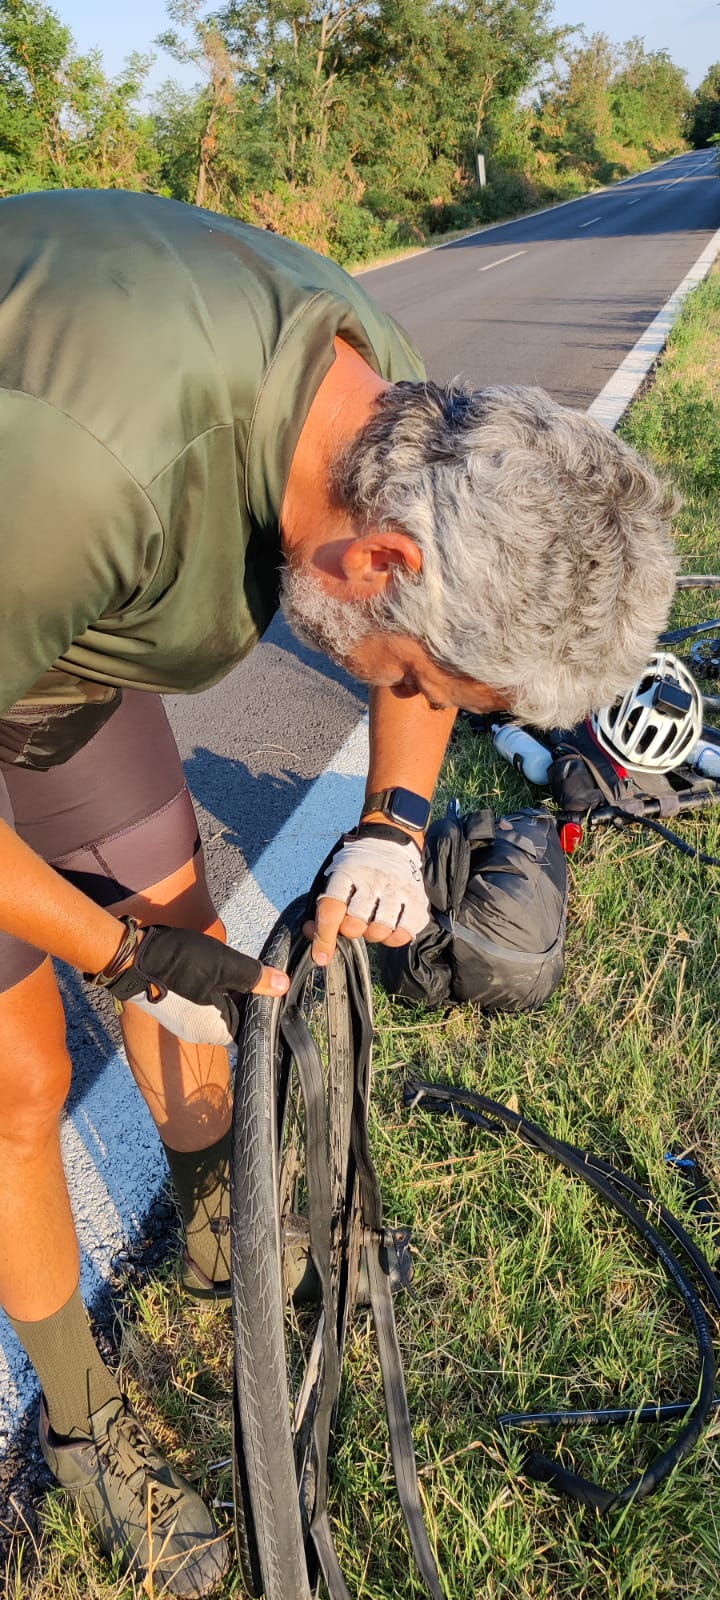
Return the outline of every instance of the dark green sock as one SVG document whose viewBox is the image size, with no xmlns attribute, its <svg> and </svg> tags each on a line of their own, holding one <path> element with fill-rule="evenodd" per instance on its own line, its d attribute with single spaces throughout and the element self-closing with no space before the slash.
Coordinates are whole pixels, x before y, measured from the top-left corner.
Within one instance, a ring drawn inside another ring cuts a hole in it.
<svg viewBox="0 0 720 1600">
<path fill-rule="evenodd" d="M 194 1152 L 176 1152 L 163 1143 L 185 1227 L 188 1254 L 203 1274 L 214 1283 L 227 1282 L 230 1277 L 229 1203 L 230 1197 L 230 1161 L 231 1135 L 229 1130 L 220 1140 L 205 1150 Z"/>
<path fill-rule="evenodd" d="M 122 1399 L 116 1380 L 103 1361 L 93 1338 L 86 1310 L 78 1287 L 64 1307 L 45 1319 L 27 1322 L 8 1317 L 38 1375 L 45 1398 L 51 1427 L 59 1435 L 66 1437 L 76 1434 L 84 1436 L 91 1434 L 90 1417 L 113 1398 Z"/>
</svg>

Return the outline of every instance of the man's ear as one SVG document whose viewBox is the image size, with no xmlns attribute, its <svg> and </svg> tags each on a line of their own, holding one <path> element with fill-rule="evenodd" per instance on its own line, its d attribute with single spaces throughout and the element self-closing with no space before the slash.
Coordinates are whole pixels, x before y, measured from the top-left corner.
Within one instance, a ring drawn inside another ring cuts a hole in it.
<svg viewBox="0 0 720 1600">
<path fill-rule="evenodd" d="M 340 567 L 343 576 L 350 585 L 362 591 L 368 598 L 382 591 L 398 569 L 404 569 L 407 573 L 416 574 L 422 570 L 422 554 L 419 547 L 411 537 L 400 529 L 377 530 L 352 540 L 346 545 L 340 558 Z"/>
</svg>

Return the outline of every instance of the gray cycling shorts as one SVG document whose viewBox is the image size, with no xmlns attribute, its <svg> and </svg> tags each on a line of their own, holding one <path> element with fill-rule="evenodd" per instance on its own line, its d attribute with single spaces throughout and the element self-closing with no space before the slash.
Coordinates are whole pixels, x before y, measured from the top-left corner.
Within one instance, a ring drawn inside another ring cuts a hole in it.
<svg viewBox="0 0 720 1600">
<path fill-rule="evenodd" d="M 89 742 L 64 763 L 41 772 L 0 761 L 0 814 L 41 857 L 97 903 L 110 908 L 167 877 L 191 860 L 199 848 L 197 823 L 174 738 L 159 694 L 125 690 L 118 707 Z M 0 993 L 10 988 L 32 973 L 46 959 L 43 952 L 0 931 Z"/>
</svg>

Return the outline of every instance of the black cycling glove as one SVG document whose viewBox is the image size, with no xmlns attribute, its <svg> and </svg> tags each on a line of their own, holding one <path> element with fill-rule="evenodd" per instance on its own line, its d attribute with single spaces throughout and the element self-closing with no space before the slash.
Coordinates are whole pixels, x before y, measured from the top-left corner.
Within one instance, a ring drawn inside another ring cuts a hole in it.
<svg viewBox="0 0 720 1600">
<path fill-rule="evenodd" d="M 239 1025 L 239 1010 L 233 996 L 247 993 L 255 987 L 264 969 L 259 961 L 201 933 L 159 925 L 148 927 L 135 947 L 131 964 L 114 977 L 122 949 L 102 973 L 85 976 L 90 983 L 107 989 L 117 1002 L 134 1004 L 147 1012 L 172 1033 L 191 1042 L 227 1045 L 233 1041 Z M 130 941 L 137 930 L 132 919 L 125 919 Z"/>
</svg>

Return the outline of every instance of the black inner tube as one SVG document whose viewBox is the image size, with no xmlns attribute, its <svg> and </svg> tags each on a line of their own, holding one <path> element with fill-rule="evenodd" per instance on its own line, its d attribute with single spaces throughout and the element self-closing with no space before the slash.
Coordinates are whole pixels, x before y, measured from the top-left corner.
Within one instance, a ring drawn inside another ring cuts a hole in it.
<svg viewBox="0 0 720 1600">
<path fill-rule="evenodd" d="M 510 1131 L 591 1186 L 628 1220 L 666 1271 L 684 1304 L 694 1330 L 699 1360 L 698 1389 L 694 1400 L 668 1405 L 575 1412 L 507 1413 L 498 1419 L 499 1430 L 587 1422 L 653 1421 L 669 1415 L 686 1419 L 672 1442 L 639 1476 L 614 1493 L 569 1471 L 533 1450 L 524 1461 L 523 1472 L 583 1504 L 590 1505 L 606 1515 L 651 1493 L 691 1451 L 720 1401 L 715 1395 L 715 1362 L 708 1314 L 693 1281 L 659 1232 L 633 1202 L 649 1207 L 703 1286 L 714 1311 L 720 1314 L 720 1283 L 707 1260 L 672 1213 L 634 1179 L 601 1158 L 563 1142 L 502 1104 L 463 1088 L 408 1080 L 404 1087 L 404 1104 L 455 1117 L 496 1136 Z"/>
</svg>

